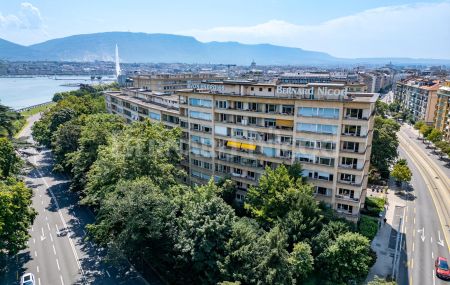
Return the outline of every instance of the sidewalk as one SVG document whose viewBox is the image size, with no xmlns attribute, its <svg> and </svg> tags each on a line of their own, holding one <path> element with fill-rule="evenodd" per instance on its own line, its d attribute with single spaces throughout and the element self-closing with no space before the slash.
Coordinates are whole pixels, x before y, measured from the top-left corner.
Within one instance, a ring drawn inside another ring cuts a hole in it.
<svg viewBox="0 0 450 285">
<path fill-rule="evenodd" d="M 383 217 L 380 218 L 381 225 L 377 234 L 371 244 L 372 249 L 376 252 L 377 256 L 376 262 L 370 270 L 367 278 L 366 283 L 373 280 L 375 276 L 385 278 L 392 275 L 393 263 L 395 248 L 391 245 L 396 242 L 392 238 L 396 236 L 399 221 L 398 217 L 398 212 L 395 211 L 404 208 L 398 208 L 405 206 L 405 201 L 400 197 L 396 195 L 397 190 L 392 189 L 391 185 L 386 194 L 376 192 L 369 189 L 367 191 L 367 196 L 380 197 L 380 198 L 385 196 L 387 200 L 385 207 L 385 212 Z M 387 219 L 386 224 L 383 221 L 384 216 Z"/>
</svg>

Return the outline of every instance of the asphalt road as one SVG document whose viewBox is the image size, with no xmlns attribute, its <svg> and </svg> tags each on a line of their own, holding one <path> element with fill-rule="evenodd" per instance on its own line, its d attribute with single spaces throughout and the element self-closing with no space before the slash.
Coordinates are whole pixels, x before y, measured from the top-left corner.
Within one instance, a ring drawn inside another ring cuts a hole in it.
<svg viewBox="0 0 450 285">
<path fill-rule="evenodd" d="M 405 256 L 400 265 L 399 284 L 450 284 L 447 282 L 439 279 L 435 276 L 434 263 L 437 256 L 443 256 L 450 259 L 449 251 L 450 233 L 450 180 L 443 163 L 439 162 L 437 157 L 421 146 L 422 142 L 417 139 L 417 134 L 411 131 L 408 126 L 403 126 L 398 135 L 400 143 L 399 153 L 401 158 L 406 158 L 413 175 L 411 183 L 412 189 L 404 197 L 406 213 L 404 218 L 405 224 L 405 242 L 403 246 Z"/>
<path fill-rule="evenodd" d="M 0 278 L 0 284 L 19 284 L 19 279 L 22 274 L 32 272 L 35 276 L 37 285 L 49 284 L 53 285 L 84 284 L 160 284 L 156 278 L 150 282 L 145 281 L 130 265 L 125 259 L 114 263 L 107 261 L 105 251 L 86 239 L 86 225 L 94 221 L 94 216 L 87 207 L 78 206 L 78 197 L 73 193 L 69 191 L 69 182 L 65 177 L 52 173 L 52 164 L 51 151 L 45 150 L 40 152 L 32 148 L 20 150 L 24 157 L 35 166 L 25 177 L 26 184 L 33 189 L 34 195 L 32 199 L 33 205 L 38 214 L 30 231 L 31 237 L 28 242 L 28 248 L 19 253 L 9 264 L 7 274 Z M 21 132 L 20 137 L 30 137 L 30 124 Z M 67 234 L 57 237 L 57 231 L 67 228 Z M 38 119 L 38 115 L 29 119 L 31 123 Z"/>
</svg>

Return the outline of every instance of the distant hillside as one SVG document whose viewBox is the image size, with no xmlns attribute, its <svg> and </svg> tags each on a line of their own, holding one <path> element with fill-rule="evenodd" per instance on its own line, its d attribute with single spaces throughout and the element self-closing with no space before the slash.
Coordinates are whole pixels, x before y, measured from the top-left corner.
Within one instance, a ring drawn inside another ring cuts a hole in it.
<svg viewBox="0 0 450 285">
<path fill-rule="evenodd" d="M 21 58 L 28 60 L 90 61 L 99 60 L 113 61 L 115 47 L 118 43 L 121 61 L 126 62 L 168 62 L 197 63 L 230 63 L 248 65 L 253 59 L 259 64 L 326 64 L 336 59 L 325 53 L 307 51 L 297 48 L 290 48 L 266 44 L 254 45 L 248 45 L 235 42 L 218 42 L 202 43 L 192 37 L 166 34 L 155 34 L 120 32 L 101 33 L 71 36 L 52 40 L 29 46 L 28 50 L 33 54 L 27 57 L 20 50 L 27 47 L 22 46 L 6 48 L 0 48 L 0 59 L 15 60 Z M 13 53 L 17 50 L 18 54 Z"/>
<path fill-rule="evenodd" d="M 257 44 L 253 45 L 234 42 L 216 42 L 202 43 L 192 37 L 166 34 L 154 34 L 123 32 L 108 32 L 91 34 L 77 35 L 51 40 L 26 47 L 4 40 L 0 39 L 0 60 L 32 60 L 41 61 L 45 60 L 66 61 L 113 61 L 116 43 L 119 47 L 121 62 L 158 63 L 210 63 L 215 64 L 222 63 L 244 65 L 249 65 L 252 60 L 261 65 L 327 65 L 386 64 L 390 61 L 395 64 L 450 64 L 450 60 L 397 58 L 371 58 L 349 59 L 336 58 L 326 53 L 266 44 Z"/>
</svg>

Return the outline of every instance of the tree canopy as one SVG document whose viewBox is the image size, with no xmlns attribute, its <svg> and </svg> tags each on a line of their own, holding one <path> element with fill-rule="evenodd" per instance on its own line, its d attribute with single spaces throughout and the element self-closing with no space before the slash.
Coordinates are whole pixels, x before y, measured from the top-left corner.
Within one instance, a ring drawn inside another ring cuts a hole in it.
<svg viewBox="0 0 450 285">
<path fill-rule="evenodd" d="M 391 176 L 395 179 L 400 182 L 410 182 L 412 177 L 412 173 L 411 171 L 405 162 L 406 162 L 404 159 L 403 161 L 397 162 L 394 166 L 392 171 L 391 172 Z"/>
<path fill-rule="evenodd" d="M 371 162 L 372 166 L 376 168 L 380 173 L 382 177 L 387 178 L 389 175 L 389 167 L 395 160 L 398 156 L 397 149 L 399 145 L 398 139 L 396 133 L 400 130 L 400 125 L 391 119 L 384 119 L 380 117 L 375 117 L 375 121 L 373 135 L 371 158 Z"/>
</svg>

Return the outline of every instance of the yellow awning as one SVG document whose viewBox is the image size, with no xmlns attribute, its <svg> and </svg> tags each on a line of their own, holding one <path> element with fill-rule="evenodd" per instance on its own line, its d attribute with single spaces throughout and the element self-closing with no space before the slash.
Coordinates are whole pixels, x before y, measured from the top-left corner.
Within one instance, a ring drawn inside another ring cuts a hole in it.
<svg viewBox="0 0 450 285">
<path fill-rule="evenodd" d="M 245 149 L 254 151 L 256 149 L 256 145 L 249 144 L 243 143 L 241 145 L 242 150 L 243 149 Z"/>
<path fill-rule="evenodd" d="M 276 119 L 276 124 L 277 126 L 288 127 L 293 127 L 294 125 L 294 121 L 292 120 L 288 120 Z"/>
<path fill-rule="evenodd" d="M 239 148 L 241 147 L 241 143 L 239 142 L 228 141 L 227 144 L 228 147 Z"/>
</svg>

